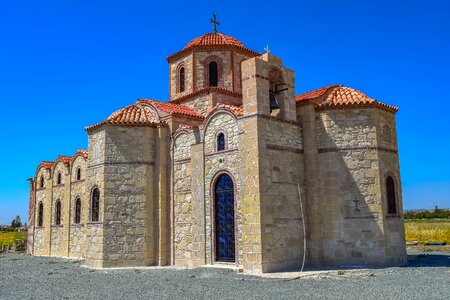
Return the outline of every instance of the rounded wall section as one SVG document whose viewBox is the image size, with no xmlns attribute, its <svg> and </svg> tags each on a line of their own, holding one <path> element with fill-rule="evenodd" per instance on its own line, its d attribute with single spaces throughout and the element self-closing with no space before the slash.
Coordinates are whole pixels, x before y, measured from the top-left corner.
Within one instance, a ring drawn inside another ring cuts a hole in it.
<svg viewBox="0 0 450 300">
<path fill-rule="evenodd" d="M 235 116 L 230 112 L 226 110 L 220 110 L 210 115 L 205 126 L 204 135 L 205 155 L 209 155 L 217 152 L 217 140 L 220 133 L 223 133 L 225 137 L 225 148 L 223 151 L 238 149 L 239 147 L 239 128 L 237 120 Z"/>
<path fill-rule="evenodd" d="M 239 155 L 239 125 L 236 118 L 232 113 L 225 109 L 221 109 L 211 113 L 207 120 L 204 131 L 205 177 L 204 179 L 205 193 L 206 247 L 206 262 L 210 264 L 214 262 L 214 253 L 215 249 L 214 240 L 214 183 L 216 178 L 221 174 L 226 173 L 232 177 L 234 182 L 235 198 L 235 211 L 239 213 L 240 205 L 241 183 L 241 163 Z M 242 234 L 242 229 L 241 214 L 235 213 L 236 264 L 239 264 L 239 259 L 241 250 L 239 244 Z M 223 133 L 225 137 L 225 150 L 221 151 L 217 151 L 217 138 L 220 133 Z"/>
</svg>

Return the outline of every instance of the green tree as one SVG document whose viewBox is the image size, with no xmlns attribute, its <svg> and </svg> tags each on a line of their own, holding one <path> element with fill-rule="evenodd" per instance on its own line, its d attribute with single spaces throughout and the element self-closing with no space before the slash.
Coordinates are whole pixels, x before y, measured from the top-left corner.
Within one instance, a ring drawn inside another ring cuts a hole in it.
<svg viewBox="0 0 450 300">
<path fill-rule="evenodd" d="M 11 227 L 15 228 L 23 226 L 22 225 L 21 220 L 19 214 L 11 223 Z"/>
</svg>

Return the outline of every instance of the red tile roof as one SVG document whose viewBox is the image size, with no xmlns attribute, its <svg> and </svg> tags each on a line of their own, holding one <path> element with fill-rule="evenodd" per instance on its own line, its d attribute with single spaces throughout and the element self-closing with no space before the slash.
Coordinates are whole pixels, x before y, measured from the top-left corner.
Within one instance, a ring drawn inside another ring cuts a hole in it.
<svg viewBox="0 0 450 300">
<path fill-rule="evenodd" d="M 72 157 L 71 156 L 67 156 L 59 155 L 55 162 L 56 163 L 57 161 L 61 161 L 65 164 L 70 164 L 70 163 L 72 159 Z"/>
<path fill-rule="evenodd" d="M 215 92 L 228 95 L 234 97 L 242 97 L 242 94 L 233 91 L 225 88 L 219 87 L 204 87 L 194 92 L 172 100 L 171 99 L 170 103 L 181 103 L 192 98 L 193 97 L 203 94 L 208 94 L 212 92 Z"/>
<path fill-rule="evenodd" d="M 54 163 L 49 161 L 43 161 L 39 164 L 38 168 L 38 170 L 41 166 L 48 170 L 51 169 Z"/>
<path fill-rule="evenodd" d="M 83 149 L 78 149 L 76 153 L 72 156 L 72 162 L 74 161 L 77 156 L 81 156 L 85 158 L 86 160 L 88 157 L 88 151 Z"/>
<path fill-rule="evenodd" d="M 397 107 L 385 104 L 369 97 L 363 93 L 352 88 L 338 85 L 329 86 L 312 91 L 296 96 L 297 104 L 306 101 L 316 104 L 319 108 L 324 109 L 328 107 L 361 106 L 376 106 L 391 111 L 398 111 Z"/>
<path fill-rule="evenodd" d="M 240 106 L 224 104 L 219 104 L 215 107 L 218 108 L 224 108 L 229 110 L 233 112 L 234 115 L 238 117 L 243 116 L 243 107 L 241 104 Z"/>
<path fill-rule="evenodd" d="M 203 119 L 203 116 L 197 111 L 193 109 L 183 105 L 173 103 L 157 101 L 158 100 L 146 99 L 138 99 L 138 103 L 143 103 L 150 104 L 156 108 L 157 109 L 165 112 L 171 114 L 180 115 L 201 119 Z"/>
<path fill-rule="evenodd" d="M 207 33 L 190 41 L 183 49 L 186 49 L 192 47 L 199 46 L 224 45 L 228 45 L 240 47 L 245 47 L 242 42 L 235 38 L 228 35 L 226 35 L 222 33 Z"/>
<path fill-rule="evenodd" d="M 88 131 L 92 130 L 101 126 L 105 124 L 117 125 L 136 126 L 146 126 L 160 123 L 154 117 L 148 108 L 143 105 L 138 101 L 137 103 L 127 106 L 113 113 L 105 120 L 99 123 L 84 128 Z"/>
<path fill-rule="evenodd" d="M 220 49 L 231 49 L 244 54 L 250 57 L 260 56 L 262 54 L 257 52 L 250 50 L 244 46 L 242 42 L 235 38 L 225 34 L 221 33 L 207 33 L 203 35 L 192 40 L 180 51 L 174 54 L 167 57 L 167 59 L 169 62 L 176 59 L 192 50 L 204 50 L 204 51 Z"/>
<path fill-rule="evenodd" d="M 303 94 L 298 95 L 295 97 L 296 101 L 301 101 L 314 99 L 320 97 L 325 94 L 328 90 L 335 87 L 339 87 L 341 85 L 329 85 L 331 86 L 327 86 L 311 91 L 307 92 Z"/>
</svg>

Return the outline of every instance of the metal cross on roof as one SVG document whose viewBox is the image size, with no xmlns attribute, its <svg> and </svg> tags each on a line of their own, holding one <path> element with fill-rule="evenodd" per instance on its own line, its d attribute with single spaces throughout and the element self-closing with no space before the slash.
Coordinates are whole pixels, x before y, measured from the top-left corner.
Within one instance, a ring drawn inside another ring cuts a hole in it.
<svg viewBox="0 0 450 300">
<path fill-rule="evenodd" d="M 268 55 L 271 51 L 271 50 L 267 44 L 266 47 L 264 49 Z"/>
<path fill-rule="evenodd" d="M 217 33 L 217 29 L 216 26 L 221 24 L 216 20 L 216 14 L 213 14 L 213 19 L 209 19 L 211 20 L 209 21 L 213 23 L 213 33 Z"/>
</svg>

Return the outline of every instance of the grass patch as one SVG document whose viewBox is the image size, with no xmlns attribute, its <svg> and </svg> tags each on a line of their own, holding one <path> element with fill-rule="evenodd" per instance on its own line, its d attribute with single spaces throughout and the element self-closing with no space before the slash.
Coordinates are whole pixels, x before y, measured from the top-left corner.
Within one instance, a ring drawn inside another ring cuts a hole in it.
<svg viewBox="0 0 450 300">
<path fill-rule="evenodd" d="M 417 241 L 421 244 L 428 242 L 443 242 L 450 243 L 450 221 L 446 220 L 441 221 L 433 220 L 425 220 L 427 221 L 419 220 L 413 220 L 405 222 L 405 235 L 406 241 Z"/>
<path fill-rule="evenodd" d="M 27 237 L 27 233 L 26 231 L 23 231 L 19 232 L 0 232 L 0 247 L 4 244 L 11 246 L 15 243 L 18 242 L 22 242 L 26 241 Z"/>
<path fill-rule="evenodd" d="M 341 270 L 340 269 L 337 273 L 337 275 L 345 275 L 345 272 Z"/>
<path fill-rule="evenodd" d="M 52 260 L 48 261 L 48 264 L 56 264 L 56 262 Z"/>
</svg>

